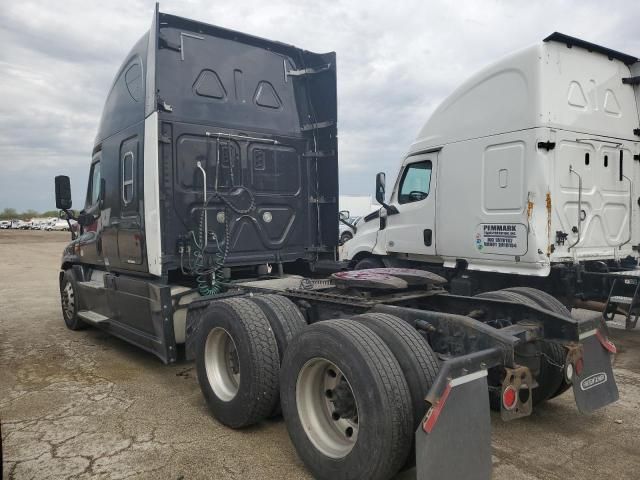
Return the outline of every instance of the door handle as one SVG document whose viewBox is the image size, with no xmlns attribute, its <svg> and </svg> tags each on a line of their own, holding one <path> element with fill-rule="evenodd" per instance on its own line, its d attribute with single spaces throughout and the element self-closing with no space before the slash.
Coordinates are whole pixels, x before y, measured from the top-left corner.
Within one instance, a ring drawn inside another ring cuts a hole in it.
<svg viewBox="0 0 640 480">
<path fill-rule="evenodd" d="M 431 246 L 432 244 L 432 230 L 430 229 L 425 229 L 423 232 L 423 238 L 425 246 Z"/>
</svg>

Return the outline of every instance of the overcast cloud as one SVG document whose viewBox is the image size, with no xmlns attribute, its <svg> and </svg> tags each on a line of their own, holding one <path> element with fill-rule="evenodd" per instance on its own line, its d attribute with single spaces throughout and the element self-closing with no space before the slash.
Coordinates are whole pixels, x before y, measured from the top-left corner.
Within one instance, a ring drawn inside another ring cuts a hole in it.
<svg viewBox="0 0 640 480">
<path fill-rule="evenodd" d="M 412 140 L 435 107 L 461 82 L 478 69 L 504 55 L 540 41 L 553 31 L 560 31 L 640 57 L 640 4 L 639 0 L 613 1 L 466 1 L 459 0 L 377 1 L 236 0 L 232 2 L 190 0 L 160 3 L 162 11 L 285 42 L 313 51 L 336 51 L 338 56 L 338 83 L 341 193 L 372 194 L 374 173 L 383 170 L 392 173 Z M 75 207 L 82 207 L 91 150 L 103 102 L 118 67 L 133 44 L 149 28 L 155 2 L 138 0 L 91 1 L 87 0 L 45 1 L 0 1 L 0 210 L 6 207 L 43 210 L 54 207 L 53 176 L 60 173 L 71 175 Z"/>
</svg>

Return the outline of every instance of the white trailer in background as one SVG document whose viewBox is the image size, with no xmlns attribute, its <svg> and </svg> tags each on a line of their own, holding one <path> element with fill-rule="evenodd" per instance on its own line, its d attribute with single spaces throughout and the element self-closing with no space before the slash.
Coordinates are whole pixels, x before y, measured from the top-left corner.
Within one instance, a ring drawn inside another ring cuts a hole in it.
<svg viewBox="0 0 640 480">
<path fill-rule="evenodd" d="M 507 57 L 477 73 L 449 96 L 431 116 L 410 148 L 397 177 L 386 207 L 369 216 L 345 249 L 352 266 L 364 261 L 363 266 L 422 264 L 445 272 L 452 281 L 452 290 L 468 294 L 516 285 L 533 285 L 553 293 L 569 305 L 588 300 L 606 300 L 622 270 L 628 276 L 637 266 L 640 237 L 639 203 L 640 199 L 640 64 L 636 58 L 557 33 L 541 43 Z M 635 306 L 635 288 L 619 296 Z M 611 304 L 609 310 L 617 310 L 619 306 Z"/>
</svg>

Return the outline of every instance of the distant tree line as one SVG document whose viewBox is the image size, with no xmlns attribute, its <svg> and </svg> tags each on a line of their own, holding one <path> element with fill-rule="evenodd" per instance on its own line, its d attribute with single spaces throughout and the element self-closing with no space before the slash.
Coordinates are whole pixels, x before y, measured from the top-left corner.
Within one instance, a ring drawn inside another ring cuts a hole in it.
<svg viewBox="0 0 640 480">
<path fill-rule="evenodd" d="M 29 220 L 33 218 L 40 218 L 59 217 L 59 210 L 51 210 L 43 212 L 39 212 L 33 209 L 29 209 L 23 212 L 19 212 L 13 208 L 4 208 L 0 213 L 0 220 Z"/>
</svg>

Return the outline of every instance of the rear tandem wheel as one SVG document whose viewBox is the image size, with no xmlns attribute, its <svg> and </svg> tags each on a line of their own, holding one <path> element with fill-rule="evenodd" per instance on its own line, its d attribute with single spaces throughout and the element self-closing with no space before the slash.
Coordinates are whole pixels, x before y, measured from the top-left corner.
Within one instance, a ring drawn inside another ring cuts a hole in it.
<svg viewBox="0 0 640 480">
<path fill-rule="evenodd" d="M 316 478 L 331 480 L 386 480 L 396 474 L 405 462 L 413 440 L 413 411 L 409 389 L 401 368 L 393 354 L 380 337 L 369 328 L 359 322 L 347 320 L 326 320 L 309 326 L 293 339 L 286 352 L 281 371 L 281 398 L 283 414 L 291 440 L 302 460 Z"/>
<path fill-rule="evenodd" d="M 272 329 L 276 342 L 278 350 L 280 363 L 281 363 L 287 348 L 294 336 L 304 329 L 307 325 L 304 315 L 290 299 L 281 295 L 271 294 L 266 294 L 262 295 L 254 295 L 248 299 L 258 306 L 265 315 Z M 279 394 L 272 416 L 277 416 L 281 414 Z"/>
<path fill-rule="evenodd" d="M 196 367 L 199 384 L 206 401 L 214 416 L 222 423 L 232 428 L 242 428 L 256 423 L 271 415 L 277 403 L 279 386 L 278 373 L 280 364 L 277 344 L 270 324 L 262 310 L 248 299 L 236 297 L 212 302 L 207 306 L 200 329 L 201 333 L 196 348 Z"/>
</svg>

